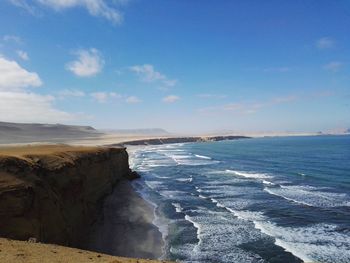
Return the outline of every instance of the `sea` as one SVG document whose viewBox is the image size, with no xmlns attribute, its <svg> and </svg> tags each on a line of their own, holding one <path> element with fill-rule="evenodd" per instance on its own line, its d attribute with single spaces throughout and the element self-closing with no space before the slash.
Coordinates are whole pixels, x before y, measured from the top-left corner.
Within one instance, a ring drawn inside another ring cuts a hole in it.
<svg viewBox="0 0 350 263">
<path fill-rule="evenodd" d="M 130 149 L 130 162 L 132 168 L 141 174 L 142 178 L 133 182 L 133 186 L 154 208 L 155 219 L 153 223 L 160 229 L 164 240 L 163 254 L 162 258 L 182 262 L 259 262 L 290 263 L 299 262 L 350 262 L 350 136 L 334 136 L 282 137 L 256 138 L 215 142 L 168 144 L 134 148 Z"/>
</svg>

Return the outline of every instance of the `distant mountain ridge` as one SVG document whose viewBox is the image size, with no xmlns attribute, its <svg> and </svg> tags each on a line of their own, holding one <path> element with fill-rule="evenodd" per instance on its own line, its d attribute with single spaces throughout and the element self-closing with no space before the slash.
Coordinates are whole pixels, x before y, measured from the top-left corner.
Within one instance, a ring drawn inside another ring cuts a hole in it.
<svg viewBox="0 0 350 263">
<path fill-rule="evenodd" d="M 161 128 L 149 128 L 147 129 L 115 129 L 101 130 L 108 133 L 124 134 L 135 135 L 141 134 L 144 135 L 167 135 L 171 134 L 167 131 Z"/>
<path fill-rule="evenodd" d="M 48 142 L 53 141 L 58 142 L 72 139 L 90 137 L 96 137 L 104 134 L 90 126 L 67 125 L 59 124 L 50 124 L 28 123 L 18 123 L 0 122 L 0 144 L 15 143 L 42 142 Z"/>
</svg>

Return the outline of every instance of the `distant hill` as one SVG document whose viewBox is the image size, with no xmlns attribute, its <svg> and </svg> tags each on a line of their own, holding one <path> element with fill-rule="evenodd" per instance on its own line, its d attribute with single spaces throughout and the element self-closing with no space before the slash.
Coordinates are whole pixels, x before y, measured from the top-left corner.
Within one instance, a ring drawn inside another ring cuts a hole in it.
<svg viewBox="0 0 350 263">
<path fill-rule="evenodd" d="M 24 123 L 18 123 L 0 122 L 0 144 L 15 143 L 43 142 L 63 142 L 67 140 L 81 138 L 94 137 L 104 134 L 89 126 L 63 125 L 61 124 L 46 124 Z"/>
<path fill-rule="evenodd" d="M 152 135 L 156 136 L 167 135 L 171 134 L 169 132 L 163 129 L 159 128 L 151 128 L 147 129 L 121 129 L 105 130 L 103 131 L 110 133 L 120 134 L 137 135 Z"/>
</svg>

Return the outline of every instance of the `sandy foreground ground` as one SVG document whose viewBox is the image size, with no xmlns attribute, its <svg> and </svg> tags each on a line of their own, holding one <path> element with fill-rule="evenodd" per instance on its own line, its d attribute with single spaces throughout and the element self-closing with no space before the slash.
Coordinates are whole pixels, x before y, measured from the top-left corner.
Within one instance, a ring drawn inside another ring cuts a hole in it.
<svg viewBox="0 0 350 263">
<path fill-rule="evenodd" d="M 17 241 L 0 238 L 0 262 L 22 263 L 74 263 L 78 262 L 85 263 L 131 263 L 151 263 L 168 262 L 166 261 L 158 261 L 138 259 L 134 259 L 110 256 L 105 254 L 92 252 L 83 250 L 48 244 L 34 243 L 23 241 Z"/>
</svg>

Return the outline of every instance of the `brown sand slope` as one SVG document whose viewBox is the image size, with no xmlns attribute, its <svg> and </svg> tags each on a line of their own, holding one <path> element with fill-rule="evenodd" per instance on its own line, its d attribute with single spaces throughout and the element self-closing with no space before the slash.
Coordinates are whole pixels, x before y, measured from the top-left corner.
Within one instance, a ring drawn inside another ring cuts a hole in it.
<svg viewBox="0 0 350 263">
<path fill-rule="evenodd" d="M 73 146 L 62 144 L 54 144 L 50 145 L 28 145 L 14 146 L 0 147 L 0 158 L 6 156 L 10 156 L 19 158 L 30 159 L 29 156 L 40 155 L 52 155 L 66 153 L 70 153 L 74 155 L 77 155 L 85 153 L 90 153 L 103 150 L 103 148 L 96 147 L 92 146 L 90 147 L 86 146 Z"/>
<path fill-rule="evenodd" d="M 148 263 L 170 262 L 168 261 L 161 261 L 138 259 L 133 259 L 110 256 L 109 255 L 76 249 L 55 245 L 36 243 L 32 243 L 24 241 L 18 241 L 0 238 L 0 262 L 22 263 L 75 263 L 79 262 L 84 263 Z"/>
</svg>

